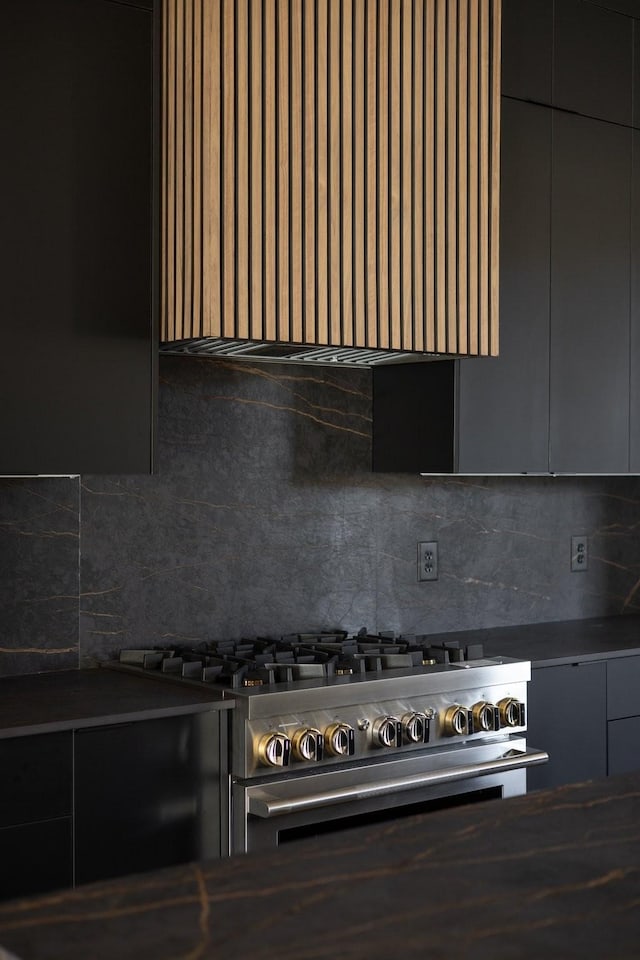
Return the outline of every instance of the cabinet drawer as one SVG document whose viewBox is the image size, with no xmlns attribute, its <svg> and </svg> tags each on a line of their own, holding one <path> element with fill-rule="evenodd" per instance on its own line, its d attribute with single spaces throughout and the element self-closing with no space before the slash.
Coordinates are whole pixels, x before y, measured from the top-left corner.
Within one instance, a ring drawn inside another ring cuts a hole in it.
<svg viewBox="0 0 640 960">
<path fill-rule="evenodd" d="M 611 659 L 607 664 L 607 715 L 609 720 L 640 715 L 640 656 Z"/>
<path fill-rule="evenodd" d="M 56 820 L 28 824 L 0 829 L 0 899 L 5 899 L 41 893 L 56 889 L 70 888 L 72 881 L 73 860 L 72 855 L 72 821 L 70 816 Z"/>
<path fill-rule="evenodd" d="M 7 740 L 0 740 L 0 769 L 2 773 L 2 788 L 0 792 L 0 828 L 40 820 L 47 820 L 72 815 L 72 732 L 32 736 L 28 736 Z"/>
<path fill-rule="evenodd" d="M 613 775 L 634 772 L 640 770 L 640 717 L 633 717 L 625 719 L 616 720 L 608 722 L 608 774 Z"/>
</svg>

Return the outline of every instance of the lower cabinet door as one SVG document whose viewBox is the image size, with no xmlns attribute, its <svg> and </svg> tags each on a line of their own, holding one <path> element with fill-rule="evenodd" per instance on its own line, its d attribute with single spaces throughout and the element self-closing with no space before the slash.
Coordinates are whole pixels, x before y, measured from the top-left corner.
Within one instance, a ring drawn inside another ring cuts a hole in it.
<svg viewBox="0 0 640 960">
<path fill-rule="evenodd" d="M 549 763 L 530 769 L 527 775 L 528 789 L 540 789 L 607 776 L 606 663 L 602 661 L 533 669 L 528 692 L 528 706 L 527 737 L 528 744 L 547 751 L 550 756 Z"/>
<path fill-rule="evenodd" d="M 75 878 L 77 884 L 160 868 L 216 855 L 220 848 L 219 771 L 219 715 L 213 712 L 87 729 L 75 732 Z"/>
<path fill-rule="evenodd" d="M 6 899 L 48 892 L 53 890 L 71 887 L 73 875 L 72 832 L 71 816 L 53 820 L 24 824 L 0 829 L 0 899 Z"/>
<path fill-rule="evenodd" d="M 608 722 L 608 773 L 612 775 L 633 772 L 640 770 L 640 717 L 629 717 Z"/>
</svg>

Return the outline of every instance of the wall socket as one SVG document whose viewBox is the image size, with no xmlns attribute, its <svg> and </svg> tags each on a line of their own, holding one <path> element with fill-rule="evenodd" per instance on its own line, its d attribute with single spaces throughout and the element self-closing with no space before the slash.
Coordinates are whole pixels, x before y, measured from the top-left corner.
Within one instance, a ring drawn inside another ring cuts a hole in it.
<svg viewBox="0 0 640 960">
<path fill-rule="evenodd" d="M 432 581 L 438 579 L 438 541 L 429 541 L 427 542 L 418 542 L 418 577 L 418 581 Z"/>
<path fill-rule="evenodd" d="M 587 535 L 581 536 L 571 536 L 571 572 L 587 571 L 588 567 L 588 544 Z"/>
</svg>

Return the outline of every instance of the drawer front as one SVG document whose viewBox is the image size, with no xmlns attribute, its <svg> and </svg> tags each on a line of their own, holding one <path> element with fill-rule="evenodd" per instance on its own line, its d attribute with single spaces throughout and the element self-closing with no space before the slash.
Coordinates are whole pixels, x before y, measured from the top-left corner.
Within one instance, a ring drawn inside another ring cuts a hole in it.
<svg viewBox="0 0 640 960">
<path fill-rule="evenodd" d="M 26 823 L 68 816 L 72 814 L 72 732 L 63 732 L 36 736 L 28 736 L 7 740 L 0 740 L 0 770 L 2 774 L 2 788 L 0 792 L 0 828 Z"/>
<path fill-rule="evenodd" d="M 634 772 L 640 770 L 640 717 L 633 717 L 625 719 L 613 720 L 608 723 L 608 774 L 613 775 Z"/>
<path fill-rule="evenodd" d="M 61 819 L 0 829 L 0 900 L 36 894 L 70 887 L 72 883 L 73 858 L 72 853 L 72 821 L 70 816 Z"/>
<path fill-rule="evenodd" d="M 610 659 L 607 663 L 607 714 L 609 720 L 640 715 L 640 656 Z"/>
</svg>

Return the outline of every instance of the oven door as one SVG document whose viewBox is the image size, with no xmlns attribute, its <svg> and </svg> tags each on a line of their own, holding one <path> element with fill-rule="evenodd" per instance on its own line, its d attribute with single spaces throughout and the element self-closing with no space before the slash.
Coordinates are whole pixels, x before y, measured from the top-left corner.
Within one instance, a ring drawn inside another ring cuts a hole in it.
<svg viewBox="0 0 640 960">
<path fill-rule="evenodd" d="M 526 792 L 526 769 L 530 766 L 548 761 L 548 753 L 527 748 L 525 738 L 512 737 L 507 740 L 479 744 L 461 745 L 445 749 L 432 749 L 390 760 L 380 759 L 330 771 L 292 773 L 288 776 L 262 780 L 258 783 L 236 780 L 232 789 L 233 817 L 233 853 L 273 848 L 288 841 L 421 812 L 431 809 L 495 797 L 515 796 Z"/>
</svg>

